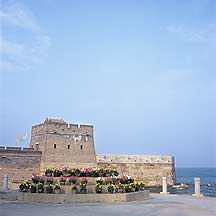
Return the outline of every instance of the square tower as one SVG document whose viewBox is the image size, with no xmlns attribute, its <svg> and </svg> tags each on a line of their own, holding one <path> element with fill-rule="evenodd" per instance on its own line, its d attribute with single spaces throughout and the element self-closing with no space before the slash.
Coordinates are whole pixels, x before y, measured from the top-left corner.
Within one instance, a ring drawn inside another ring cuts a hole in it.
<svg viewBox="0 0 216 216">
<path fill-rule="evenodd" d="M 41 166 L 41 171 L 49 167 L 71 166 L 74 167 L 89 167 L 96 166 L 96 155 L 95 151 L 94 142 L 93 125 L 86 125 L 70 124 L 66 123 L 63 119 L 51 119 L 47 118 L 42 124 L 32 126 L 31 139 L 30 146 L 36 150 L 42 151 Z"/>
</svg>

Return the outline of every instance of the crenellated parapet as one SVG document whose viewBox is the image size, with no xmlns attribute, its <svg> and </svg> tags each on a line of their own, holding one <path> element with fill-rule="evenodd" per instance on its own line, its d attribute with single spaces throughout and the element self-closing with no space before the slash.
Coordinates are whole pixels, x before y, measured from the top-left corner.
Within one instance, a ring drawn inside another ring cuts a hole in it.
<svg viewBox="0 0 216 216">
<path fill-rule="evenodd" d="M 97 155 L 97 162 L 104 163 L 148 163 L 161 163 L 174 164 L 175 162 L 174 157 L 170 156 L 161 156 L 143 155 L 131 155 L 113 154 L 99 154 L 101 155 Z"/>
<path fill-rule="evenodd" d="M 77 134 L 81 136 L 93 136 L 93 125 L 77 124 L 70 124 L 66 123 L 63 119 L 49 119 L 47 117 L 43 124 L 40 124 L 32 126 L 32 136 L 36 136 L 44 134 L 48 134 L 67 135 L 77 135 Z"/>
<path fill-rule="evenodd" d="M 0 146 L 0 154 L 1 158 L 5 158 L 2 156 L 7 153 L 14 154 L 26 154 L 37 155 L 41 156 L 42 152 L 41 151 L 37 151 L 32 148 L 28 148 L 16 147 Z"/>
</svg>

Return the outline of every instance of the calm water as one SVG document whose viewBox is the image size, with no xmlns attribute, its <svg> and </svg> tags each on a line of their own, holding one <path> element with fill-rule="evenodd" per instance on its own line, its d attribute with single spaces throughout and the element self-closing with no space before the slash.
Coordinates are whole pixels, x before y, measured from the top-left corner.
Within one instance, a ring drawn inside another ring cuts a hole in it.
<svg viewBox="0 0 216 216">
<path fill-rule="evenodd" d="M 201 185 L 201 193 L 202 193 L 206 196 L 215 196 L 216 198 L 216 168 L 176 168 L 176 179 L 177 183 L 182 183 L 191 184 L 191 188 L 186 190 L 177 191 L 177 193 L 180 193 L 193 194 L 194 190 L 194 177 L 200 177 Z"/>
</svg>

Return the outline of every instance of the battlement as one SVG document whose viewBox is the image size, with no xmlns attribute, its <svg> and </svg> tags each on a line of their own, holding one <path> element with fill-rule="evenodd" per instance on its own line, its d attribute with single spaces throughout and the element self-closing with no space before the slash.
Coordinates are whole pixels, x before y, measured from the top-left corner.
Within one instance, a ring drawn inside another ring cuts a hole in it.
<svg viewBox="0 0 216 216">
<path fill-rule="evenodd" d="M 65 121 L 62 119 L 50 119 L 46 118 L 46 119 L 44 122 L 44 123 L 32 126 L 32 134 L 33 136 L 39 134 L 51 133 L 62 134 L 71 134 L 76 133 L 87 134 L 93 136 L 93 125 L 81 124 L 69 124 Z"/>
<path fill-rule="evenodd" d="M 158 163 L 171 164 L 175 164 L 175 160 L 174 157 L 170 156 L 162 156 L 140 155 L 123 155 L 115 154 L 117 155 L 111 154 L 100 154 L 102 155 L 97 155 L 96 158 L 98 163 L 147 163 L 145 164 L 153 163 L 160 164 Z"/>
<path fill-rule="evenodd" d="M 24 154 L 22 153 L 26 154 L 25 153 L 37 155 L 41 155 L 42 153 L 41 151 L 37 151 L 32 148 L 26 148 L 16 147 L 0 146 L 0 154 L 8 153 L 15 154 Z"/>
<path fill-rule="evenodd" d="M 44 122 L 44 124 L 51 124 L 49 123 L 53 124 L 51 123 L 57 124 L 55 123 L 60 124 L 67 124 L 64 119 L 52 119 L 46 118 Z"/>
</svg>

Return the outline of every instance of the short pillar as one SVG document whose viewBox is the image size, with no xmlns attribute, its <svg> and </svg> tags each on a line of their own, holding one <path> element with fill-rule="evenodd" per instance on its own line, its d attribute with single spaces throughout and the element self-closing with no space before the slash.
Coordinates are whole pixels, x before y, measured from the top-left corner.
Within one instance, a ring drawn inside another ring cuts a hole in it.
<svg viewBox="0 0 216 216">
<path fill-rule="evenodd" d="M 4 184 L 3 182 L 3 188 L 4 190 L 8 190 L 9 189 L 8 186 L 8 175 L 4 175 L 4 182 L 3 180 Z"/>
<path fill-rule="evenodd" d="M 167 177 L 162 177 L 162 192 L 159 193 L 165 195 L 167 194 L 171 194 L 168 192 L 167 191 Z"/>
<path fill-rule="evenodd" d="M 196 197 L 203 197 L 203 194 L 200 193 L 200 179 L 201 178 L 198 177 L 194 178 L 195 193 L 191 195 L 193 196 Z"/>
</svg>

